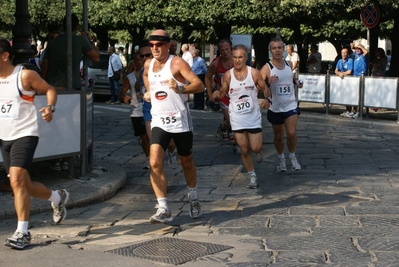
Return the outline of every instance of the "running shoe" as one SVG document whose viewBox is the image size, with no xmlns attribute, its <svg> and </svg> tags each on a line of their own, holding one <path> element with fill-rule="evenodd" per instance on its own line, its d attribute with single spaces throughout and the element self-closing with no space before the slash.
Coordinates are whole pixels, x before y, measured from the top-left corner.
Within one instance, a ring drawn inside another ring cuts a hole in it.
<svg viewBox="0 0 399 267">
<path fill-rule="evenodd" d="M 69 167 L 68 163 L 65 161 L 63 162 L 61 167 L 62 171 L 68 171 Z"/>
<path fill-rule="evenodd" d="M 295 157 L 290 157 L 290 159 L 292 167 L 291 167 L 293 171 L 296 171 L 301 169 L 301 167 L 297 160 L 298 159 L 294 156 Z"/>
<path fill-rule="evenodd" d="M 31 237 L 30 233 L 24 234 L 24 233 L 20 231 L 16 231 L 13 235 L 12 237 L 6 239 L 5 242 L 5 246 L 6 246 L 18 249 L 22 249 L 30 245 Z"/>
<path fill-rule="evenodd" d="M 263 159 L 263 151 L 259 152 L 261 153 L 254 154 L 255 159 L 257 163 L 261 163 Z"/>
<path fill-rule="evenodd" d="M 346 113 L 345 117 L 350 118 L 351 118 L 357 113 L 353 112 L 351 112 L 347 114 Z"/>
<path fill-rule="evenodd" d="M 173 220 L 173 218 L 171 215 L 171 213 L 168 208 L 160 207 L 157 205 L 156 204 L 156 208 L 158 208 L 157 213 L 152 216 L 151 216 L 149 220 L 151 224 L 155 224 L 169 222 Z"/>
<path fill-rule="evenodd" d="M 239 155 L 241 155 L 241 152 L 239 146 L 235 144 L 233 144 L 233 148 L 232 149 L 234 154 Z"/>
<path fill-rule="evenodd" d="M 198 200 L 198 199 L 194 200 L 190 200 L 190 207 L 189 214 L 191 218 L 195 219 L 199 218 L 202 214 L 202 209 L 200 204 Z"/>
<path fill-rule="evenodd" d="M 59 161 L 58 161 L 50 168 L 54 171 L 61 171 L 61 165 Z"/>
<path fill-rule="evenodd" d="M 147 170 L 150 169 L 149 163 L 147 158 L 143 167 L 143 169 Z"/>
<path fill-rule="evenodd" d="M 279 172 L 283 172 L 287 171 L 287 169 L 285 159 L 279 159 L 278 166 L 277 164 L 277 169 Z"/>
<path fill-rule="evenodd" d="M 233 132 L 227 132 L 226 135 L 227 133 L 227 138 L 229 141 L 234 142 L 235 141 L 235 137 Z"/>
<path fill-rule="evenodd" d="M 247 186 L 248 189 L 256 189 L 258 186 L 258 180 L 256 174 L 252 174 L 250 177 L 250 180 Z"/>
<path fill-rule="evenodd" d="M 221 125 L 222 125 L 221 123 L 218 127 L 216 134 L 216 137 L 220 139 L 220 140 L 224 140 L 224 138 L 225 132 L 221 129 Z"/>
<path fill-rule="evenodd" d="M 345 117 L 347 116 L 345 115 L 348 115 L 350 113 L 347 109 L 346 111 L 340 114 L 340 116 Z"/>
<path fill-rule="evenodd" d="M 51 203 L 51 205 L 53 209 L 53 221 L 58 224 L 59 223 L 63 220 L 65 219 L 67 212 L 65 206 L 69 199 L 69 193 L 64 189 L 60 189 L 62 190 L 57 190 L 61 197 L 60 203 L 59 203 L 57 207 L 54 203 Z"/>
<path fill-rule="evenodd" d="M 359 113 L 358 112 L 356 113 L 352 116 L 353 119 L 357 119 L 359 117 Z"/>
<path fill-rule="evenodd" d="M 168 164 L 170 168 L 175 169 L 177 168 L 178 161 L 177 159 L 177 155 L 176 151 L 171 154 L 170 153 L 168 149 L 167 150 L 168 160 Z"/>
</svg>

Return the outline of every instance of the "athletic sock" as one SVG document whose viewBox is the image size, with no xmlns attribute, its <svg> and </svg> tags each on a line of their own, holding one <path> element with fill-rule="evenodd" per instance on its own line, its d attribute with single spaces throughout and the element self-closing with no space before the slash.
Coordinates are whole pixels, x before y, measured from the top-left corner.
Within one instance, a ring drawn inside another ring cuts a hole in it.
<svg viewBox="0 0 399 267">
<path fill-rule="evenodd" d="M 158 204 L 160 208 L 164 208 L 168 209 L 167 200 L 167 198 L 165 197 L 161 197 L 163 198 L 157 198 Z"/>
<path fill-rule="evenodd" d="M 26 221 L 18 221 L 17 227 L 17 231 L 20 231 L 24 233 L 24 234 L 28 234 L 28 223 L 30 222 Z"/>
<path fill-rule="evenodd" d="M 198 192 L 196 187 L 194 188 L 189 188 L 189 193 L 188 191 L 189 199 L 190 200 L 194 200 L 198 199 Z"/>
<path fill-rule="evenodd" d="M 50 198 L 48 200 L 54 204 L 54 206 L 58 206 L 61 200 L 61 198 L 60 194 L 56 191 L 50 191 L 52 192 Z"/>
<path fill-rule="evenodd" d="M 290 159 L 295 157 L 295 152 L 293 153 L 289 153 L 289 157 Z"/>
<path fill-rule="evenodd" d="M 281 160 L 284 160 L 285 158 L 284 153 L 282 154 L 278 154 L 278 158 Z"/>
</svg>

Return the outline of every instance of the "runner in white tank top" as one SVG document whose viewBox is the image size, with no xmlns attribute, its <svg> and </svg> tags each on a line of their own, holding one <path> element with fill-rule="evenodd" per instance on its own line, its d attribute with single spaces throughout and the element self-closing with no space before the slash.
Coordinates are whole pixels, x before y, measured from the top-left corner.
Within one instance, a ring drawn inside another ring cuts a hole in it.
<svg viewBox="0 0 399 267">
<path fill-rule="evenodd" d="M 18 249 L 22 249 L 30 245 L 31 236 L 28 230 L 29 225 L 30 205 L 30 197 L 34 192 L 34 197 L 49 200 L 53 209 L 53 219 L 55 223 L 59 223 L 66 217 L 66 212 L 65 205 L 69 198 L 69 193 L 64 189 L 52 191 L 39 182 L 32 182 L 29 173 L 34 154 L 39 140 L 38 135 L 37 115 L 34 103 L 34 95 L 38 92 L 46 96 L 47 106 L 40 108 L 39 113 L 45 122 L 52 122 L 57 96 L 55 89 L 42 79 L 38 73 L 32 70 L 27 70 L 20 66 L 13 66 L 11 62 L 13 55 L 13 50 L 8 40 L 0 38 L 0 53 L 2 57 L 0 64 L 0 142 L 1 152 L 3 159 L 3 164 L 8 175 L 11 187 L 14 194 L 14 205 L 18 220 L 17 229 L 11 237 L 6 239 L 4 244 L 9 247 Z"/>
<path fill-rule="evenodd" d="M 247 66 L 247 74 L 246 78 L 242 82 L 235 79 L 234 72 L 234 68 L 230 69 L 230 73 L 231 77 L 229 93 L 230 99 L 229 107 L 230 119 L 231 126 L 233 131 L 239 130 L 261 128 L 261 113 L 259 104 L 257 100 L 258 90 L 253 80 L 251 73 L 251 67 Z"/>
<path fill-rule="evenodd" d="M 278 156 L 278 161 L 277 170 L 283 172 L 287 170 L 284 153 L 284 135 L 286 131 L 287 140 L 286 142 L 288 147 L 292 170 L 296 171 L 301 169 L 296 157 L 295 154 L 297 140 L 296 131 L 298 116 L 300 114 L 295 97 L 294 82 L 301 89 L 303 85 L 297 80 L 293 81 L 294 77 L 292 71 L 292 62 L 283 60 L 284 44 L 280 38 L 275 38 L 270 42 L 269 47 L 272 58 L 269 63 L 265 64 L 261 70 L 262 77 L 270 84 L 272 98 L 269 98 L 268 110 L 267 117 L 268 121 L 272 124 L 274 133 L 274 143 Z"/>
<path fill-rule="evenodd" d="M 257 95 L 259 90 L 263 91 L 266 96 L 269 97 L 269 91 L 259 71 L 250 67 L 245 65 L 248 55 L 248 49 L 243 45 L 239 44 L 234 46 L 232 50 L 232 54 L 234 66 L 231 70 L 225 73 L 221 89 L 213 93 L 213 97 L 217 98 L 224 97 L 228 92 L 230 99 L 229 109 L 230 117 L 230 121 L 235 139 L 241 150 L 241 157 L 243 164 L 248 172 L 249 178 L 249 182 L 246 188 L 255 189 L 258 187 L 258 179 L 254 169 L 253 160 L 251 154 L 251 150 L 254 154 L 255 158 L 258 163 L 262 162 L 263 155 L 262 148 L 262 139 L 261 116 L 260 107 L 265 107 L 267 102 L 265 99 L 259 106 Z"/>
<path fill-rule="evenodd" d="M 167 181 L 163 169 L 165 153 L 170 140 L 174 140 L 179 158 L 188 187 L 188 199 L 190 203 L 189 213 L 192 218 L 198 218 L 202 215 L 202 211 L 196 187 L 197 185 L 197 178 L 196 167 L 192 155 L 193 142 L 192 121 L 189 113 L 188 100 L 188 95 L 196 93 L 203 92 L 204 86 L 202 82 L 183 59 L 169 54 L 169 49 L 171 45 L 170 38 L 166 31 L 159 29 L 152 32 L 149 38 L 149 46 L 154 59 L 148 60 L 144 63 L 143 81 L 148 91 L 144 94 L 144 99 L 151 102 L 152 106 L 151 111 L 152 119 L 151 126 L 152 130 L 150 152 L 150 178 L 152 186 L 158 202 L 157 211 L 154 215 L 150 217 L 150 223 L 163 223 L 172 221 L 173 219 L 171 212 L 168 206 L 167 195 Z"/>
<path fill-rule="evenodd" d="M 162 69 L 157 72 L 153 71 L 155 59 L 151 60 L 148 72 L 148 77 L 150 89 L 151 101 L 152 106 L 151 111 L 152 119 L 151 128 L 158 127 L 168 132 L 175 133 L 192 131 L 193 129 L 188 103 L 188 94 L 178 94 L 169 87 L 168 80 L 173 79 L 177 84 L 177 86 L 184 86 L 184 83 L 178 81 L 172 76 L 170 65 L 174 56 L 169 54 L 169 57 Z"/>
</svg>

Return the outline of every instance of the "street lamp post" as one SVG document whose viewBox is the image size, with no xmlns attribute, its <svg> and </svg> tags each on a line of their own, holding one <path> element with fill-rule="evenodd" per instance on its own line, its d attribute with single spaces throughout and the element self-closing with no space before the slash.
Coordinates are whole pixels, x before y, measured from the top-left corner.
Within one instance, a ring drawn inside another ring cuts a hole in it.
<svg viewBox="0 0 399 267">
<path fill-rule="evenodd" d="M 15 18 L 16 19 L 15 24 L 12 30 L 13 36 L 13 49 L 14 57 L 13 64 L 15 65 L 25 63 L 29 63 L 29 59 L 35 56 L 34 52 L 30 46 L 30 38 L 32 35 L 32 31 L 31 26 L 29 21 L 30 17 L 28 10 L 28 0 L 15 0 L 16 7 Z"/>
</svg>

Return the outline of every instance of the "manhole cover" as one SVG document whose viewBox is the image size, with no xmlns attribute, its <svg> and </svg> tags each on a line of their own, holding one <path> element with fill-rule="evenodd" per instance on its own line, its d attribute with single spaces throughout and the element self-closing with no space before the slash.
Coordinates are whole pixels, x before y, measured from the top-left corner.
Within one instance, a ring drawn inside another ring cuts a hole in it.
<svg viewBox="0 0 399 267">
<path fill-rule="evenodd" d="M 198 242 L 166 237 L 137 244 L 108 251 L 107 252 L 124 256 L 141 258 L 175 265 L 184 263 L 206 255 L 212 254 L 229 249 L 234 247 L 215 244 Z"/>
</svg>

